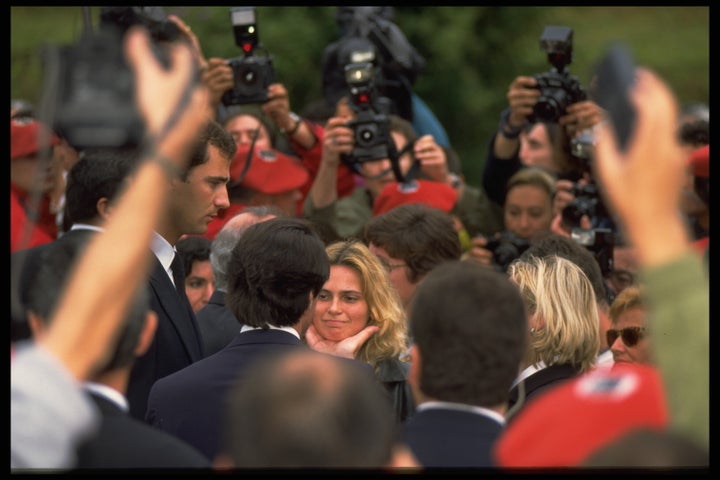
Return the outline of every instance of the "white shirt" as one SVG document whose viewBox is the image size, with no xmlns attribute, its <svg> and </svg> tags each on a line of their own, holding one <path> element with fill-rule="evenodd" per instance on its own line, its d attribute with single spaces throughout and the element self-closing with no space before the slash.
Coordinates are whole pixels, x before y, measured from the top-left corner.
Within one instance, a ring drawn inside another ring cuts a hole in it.
<svg viewBox="0 0 720 480">
<path fill-rule="evenodd" d="M 505 425 L 505 420 L 502 415 L 495 411 L 484 407 L 459 403 L 442 401 L 427 401 L 429 402 L 424 402 L 417 406 L 416 412 L 432 409 L 446 409 L 459 411 L 463 411 L 488 417 L 496 421 L 501 425 Z"/>
<path fill-rule="evenodd" d="M 175 247 L 170 244 L 169 242 L 156 232 L 153 232 L 153 237 L 151 243 L 151 248 L 157 258 L 167 273 L 174 286 L 174 280 L 171 267 L 172 262 L 176 253 Z"/>
<path fill-rule="evenodd" d="M 293 335 L 301 340 L 299 333 L 295 329 L 291 327 L 277 327 L 269 324 L 269 328 L 275 330 L 279 330 L 287 332 Z M 261 330 L 262 328 L 243 325 L 241 329 L 241 333 L 254 330 Z"/>
</svg>

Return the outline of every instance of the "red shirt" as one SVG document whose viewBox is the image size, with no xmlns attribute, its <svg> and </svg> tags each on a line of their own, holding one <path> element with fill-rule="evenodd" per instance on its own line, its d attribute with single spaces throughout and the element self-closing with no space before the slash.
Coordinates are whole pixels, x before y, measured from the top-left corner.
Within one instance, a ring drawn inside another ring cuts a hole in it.
<svg viewBox="0 0 720 480">
<path fill-rule="evenodd" d="M 41 199 L 39 208 L 40 214 L 38 220 L 34 222 L 29 218 L 26 206 L 29 201 L 25 192 L 19 189 L 11 183 L 10 194 L 11 245 L 11 253 L 15 251 L 32 247 L 50 242 L 57 238 L 57 226 L 55 222 L 55 215 L 50 211 L 48 198 L 45 194 Z"/>
</svg>

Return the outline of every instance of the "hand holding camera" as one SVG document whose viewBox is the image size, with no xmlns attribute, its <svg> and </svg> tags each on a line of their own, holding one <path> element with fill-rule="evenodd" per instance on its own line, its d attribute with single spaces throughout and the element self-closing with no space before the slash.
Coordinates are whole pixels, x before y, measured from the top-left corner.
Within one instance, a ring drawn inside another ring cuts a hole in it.
<svg viewBox="0 0 720 480">
<path fill-rule="evenodd" d="M 259 103 L 264 103 L 268 99 L 267 90 L 270 85 L 275 82 L 275 74 L 272 57 L 264 48 L 259 40 L 255 7 L 233 7 L 230 11 L 231 20 L 236 45 L 242 49 L 243 55 L 228 60 L 228 65 L 232 68 L 234 81 L 233 88 L 225 92 L 222 98 L 222 103 L 226 106 Z"/>
</svg>

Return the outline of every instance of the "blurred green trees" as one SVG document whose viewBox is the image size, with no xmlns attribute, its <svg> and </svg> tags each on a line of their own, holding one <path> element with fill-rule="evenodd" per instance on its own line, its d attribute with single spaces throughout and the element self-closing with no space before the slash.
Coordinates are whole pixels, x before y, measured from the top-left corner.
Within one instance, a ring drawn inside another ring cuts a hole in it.
<svg viewBox="0 0 720 480">
<path fill-rule="evenodd" d="M 569 71 L 579 77 L 582 84 L 587 86 L 591 69 L 610 41 L 621 40 L 629 45 L 638 63 L 654 69 L 670 84 L 681 102 L 709 102 L 709 6 L 679 7 L 458 7 L 420 6 L 395 8 L 394 21 L 427 60 L 427 67 L 416 83 L 415 89 L 440 119 L 462 161 L 465 174 L 469 183 L 478 184 L 487 143 L 496 126 L 500 111 L 505 107 L 507 87 L 516 75 L 530 75 L 548 70 L 549 65 L 538 41 L 545 25 L 564 25 L 574 28 L 574 59 Z M 338 38 L 334 7 L 258 6 L 258 26 L 261 41 L 272 55 L 278 79 L 289 88 L 293 109 L 300 111 L 305 104 L 321 97 L 321 55 L 325 46 Z M 39 102 L 43 82 L 39 48 L 44 44 L 67 44 L 77 40 L 83 29 L 83 9 L 79 7 L 15 7 L 11 8 L 11 97 Z M 239 48 L 234 43 L 229 17 L 229 7 L 166 7 L 166 12 L 178 14 L 192 27 L 202 44 L 205 55 L 229 58 L 239 55 Z M 90 16 L 96 26 L 100 7 L 91 7 Z"/>
</svg>

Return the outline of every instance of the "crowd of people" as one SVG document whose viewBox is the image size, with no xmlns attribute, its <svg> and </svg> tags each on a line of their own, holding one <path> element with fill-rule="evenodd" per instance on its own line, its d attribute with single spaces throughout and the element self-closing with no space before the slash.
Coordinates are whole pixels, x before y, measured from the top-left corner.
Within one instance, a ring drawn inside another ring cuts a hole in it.
<svg viewBox="0 0 720 480">
<path fill-rule="evenodd" d="M 517 468 L 709 468 L 709 114 L 681 109 L 670 87 L 656 73 L 638 66 L 629 95 L 637 118 L 628 149 L 621 151 L 604 111 L 591 99 L 574 102 L 554 122 L 534 122 L 532 110 L 540 95 L 533 77 L 518 76 L 508 85 L 508 106 L 488 143 L 484 171 L 476 187 L 465 181 L 461 163 L 444 135 L 437 139 L 397 112 L 388 114 L 385 150 L 374 158 L 352 162 L 360 141 L 353 122 L 358 116 L 350 91 L 326 104 L 322 114 L 295 114 L 285 85 L 272 82 L 258 107 L 224 104 L 223 94 L 234 86 L 233 68 L 222 58 L 207 58 L 189 25 L 170 14 L 180 39 L 162 45 L 169 65 L 157 60 L 157 44 L 144 27 L 132 26 L 121 40 L 136 83 L 135 103 L 146 133 L 143 144 L 131 147 L 77 148 L 23 102 L 11 103 L 11 472 L 78 471 L 89 469 L 200 469 L 218 472 L 247 468 L 362 468 L 394 473 L 463 467 L 511 471 Z M 612 219 L 610 254 L 577 236 L 597 232 L 587 213 L 571 226 L 563 214 L 576 198 L 576 185 L 596 185 Z M 591 170 L 567 149 L 571 140 L 589 131 L 594 135 Z"/>
</svg>

